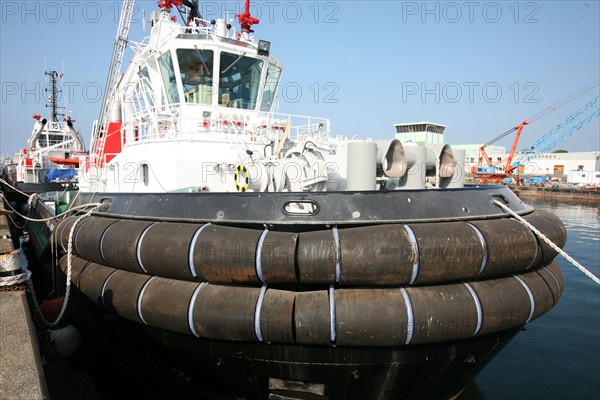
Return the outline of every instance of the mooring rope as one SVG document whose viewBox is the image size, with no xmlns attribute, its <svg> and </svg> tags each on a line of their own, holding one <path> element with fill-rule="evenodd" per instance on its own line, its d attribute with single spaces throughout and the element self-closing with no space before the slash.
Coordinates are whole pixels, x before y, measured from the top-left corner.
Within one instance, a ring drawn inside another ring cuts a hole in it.
<svg viewBox="0 0 600 400">
<path fill-rule="evenodd" d="M 518 220 L 526 226 L 553 249 L 556 251 L 575 266 L 596 283 L 600 285 L 600 279 L 588 270 L 575 260 L 559 247 L 556 245 L 542 233 L 531 224 L 524 219 L 503 203 L 497 200 L 492 200 L 495 204 L 499 206 Z"/>
<path fill-rule="evenodd" d="M 31 271 L 28 271 L 30 270 L 24 268 L 22 273 L 16 275 L 10 276 L 0 277 L 0 286 L 15 286 L 23 283 L 27 281 L 31 278 Z"/>
<path fill-rule="evenodd" d="M 11 188 L 17 192 L 23 195 L 28 198 L 32 197 L 31 196 L 23 192 L 14 186 L 9 183 L 5 180 L 1 178 L 0 177 L 0 182 L 5 184 L 7 186 Z"/>
<path fill-rule="evenodd" d="M 66 276 L 67 274 L 64 299 L 61 310 L 55 321 L 51 322 L 46 320 L 39 306 L 31 281 L 27 282 L 34 301 L 33 301 L 36 311 L 45 325 L 51 327 L 58 325 L 62 319 L 66 311 L 69 302 L 71 282 L 71 265 L 72 259 L 73 237 L 74 231 L 80 221 L 89 216 L 103 204 L 97 204 L 97 205 L 84 214 L 80 215 L 75 221 L 71 228 L 69 235 L 67 253 L 67 267 Z"/>
<path fill-rule="evenodd" d="M 72 211 L 80 209 L 84 209 L 93 206 L 98 206 L 102 203 L 89 203 L 73 207 L 68 209 L 62 213 L 55 216 L 42 219 L 36 219 L 28 217 L 18 212 L 8 201 L 5 197 L 3 193 L 0 193 L 0 197 L 7 201 L 5 203 L 10 207 L 12 211 L 20 217 L 31 222 L 46 222 L 55 219 L 59 218 Z"/>
</svg>

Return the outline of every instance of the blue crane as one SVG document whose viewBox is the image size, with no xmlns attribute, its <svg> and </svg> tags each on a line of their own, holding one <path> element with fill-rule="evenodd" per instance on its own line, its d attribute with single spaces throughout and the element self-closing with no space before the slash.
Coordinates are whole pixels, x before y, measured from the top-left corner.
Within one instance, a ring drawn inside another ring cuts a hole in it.
<svg viewBox="0 0 600 400">
<path fill-rule="evenodd" d="M 511 165 L 510 170 L 505 171 L 508 173 L 531 160 L 552 149 L 558 144 L 600 115 L 600 96 L 597 96 L 581 108 L 572 114 L 550 131 L 541 137 L 521 153 Z"/>
</svg>

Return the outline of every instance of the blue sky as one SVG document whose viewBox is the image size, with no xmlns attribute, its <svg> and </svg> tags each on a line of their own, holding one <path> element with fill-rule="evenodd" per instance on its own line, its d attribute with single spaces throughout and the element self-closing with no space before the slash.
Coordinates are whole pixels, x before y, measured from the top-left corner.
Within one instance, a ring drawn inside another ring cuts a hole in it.
<svg viewBox="0 0 600 400">
<path fill-rule="evenodd" d="M 453 2 L 391 1 L 273 1 L 253 3 L 252 12 L 262 20 L 255 28 L 255 37 L 271 41 L 271 53 L 286 65 L 279 96 L 279 112 L 331 118 L 334 134 L 379 138 L 391 137 L 394 123 L 428 120 L 447 125 L 446 142 L 458 144 L 486 142 L 600 78 L 600 1 L 461 1 Z M 0 102 L 0 154 L 12 154 L 25 145 L 32 128 L 32 113 L 48 115 L 43 88 L 46 84 L 43 68 L 53 67 L 63 72 L 63 97 L 68 99 L 79 129 L 88 145 L 93 120 L 97 118 L 117 27 L 120 1 L 7 1 L 0 3 L 0 82 L 2 86 Z M 519 149 L 529 145 L 599 93 L 597 88 L 541 118 L 525 128 Z M 557 147 L 571 151 L 600 151 L 600 117 L 596 119 Z M 200 6 L 205 18 L 218 18 L 225 12 L 240 12 L 243 2 L 205 1 Z M 129 39 L 140 40 L 149 33 L 141 30 L 141 9 L 146 9 L 146 16 L 157 9 L 156 1 L 139 1 Z M 513 139 L 509 137 L 498 143 L 509 147 Z"/>
</svg>

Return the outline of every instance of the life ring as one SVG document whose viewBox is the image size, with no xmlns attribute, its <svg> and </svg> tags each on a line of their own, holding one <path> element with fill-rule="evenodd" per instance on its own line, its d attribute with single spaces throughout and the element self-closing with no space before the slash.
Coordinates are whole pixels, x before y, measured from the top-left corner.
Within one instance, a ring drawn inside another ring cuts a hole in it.
<svg viewBox="0 0 600 400">
<path fill-rule="evenodd" d="M 239 164 L 241 165 L 238 165 L 235 172 L 234 179 L 235 186 L 238 192 L 244 192 L 248 189 L 249 183 L 249 176 L 248 172 L 246 168 L 243 164 Z M 239 176 L 241 172 L 243 175 L 244 181 L 243 185 L 240 186 Z"/>
</svg>

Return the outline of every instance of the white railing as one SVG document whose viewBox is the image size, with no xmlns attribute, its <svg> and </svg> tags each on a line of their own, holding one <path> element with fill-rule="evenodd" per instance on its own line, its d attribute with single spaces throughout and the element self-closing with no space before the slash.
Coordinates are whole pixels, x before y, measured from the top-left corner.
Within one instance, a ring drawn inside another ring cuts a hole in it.
<svg viewBox="0 0 600 400">
<path fill-rule="evenodd" d="M 215 136 L 222 136 L 224 140 L 236 142 L 247 142 L 258 141 L 265 143 L 279 140 L 288 125 L 292 125 L 288 136 L 293 139 L 299 139 L 318 136 L 323 139 L 330 135 L 330 119 L 291 114 L 278 113 L 256 112 L 247 110 L 204 105 L 182 104 L 174 104 L 163 107 L 148 107 L 137 110 L 124 120 L 123 130 L 126 136 L 125 145 L 161 140 L 204 140 L 215 139 Z"/>
</svg>

